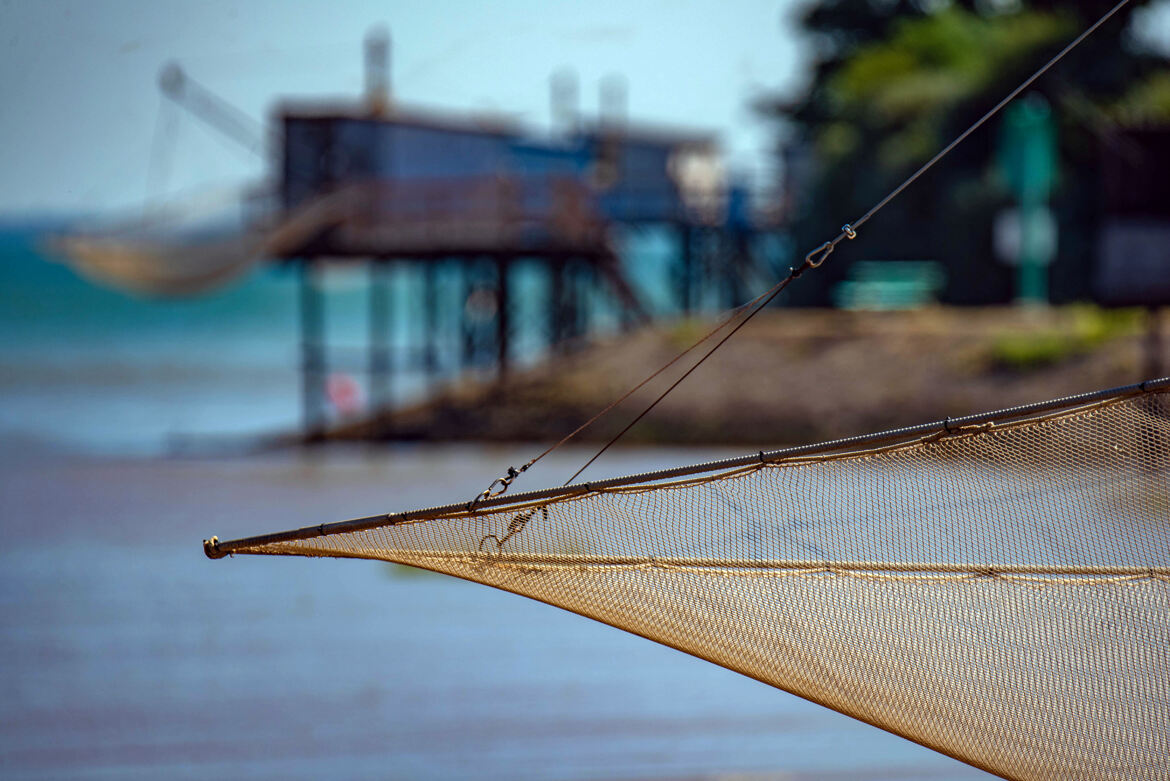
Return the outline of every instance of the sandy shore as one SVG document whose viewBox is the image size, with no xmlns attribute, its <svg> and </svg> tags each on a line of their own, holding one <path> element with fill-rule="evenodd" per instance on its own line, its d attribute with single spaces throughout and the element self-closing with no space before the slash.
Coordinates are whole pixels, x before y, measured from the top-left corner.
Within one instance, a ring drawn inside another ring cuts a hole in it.
<svg viewBox="0 0 1170 781">
<path fill-rule="evenodd" d="M 653 443 L 776 445 L 816 441 L 1004 407 L 1143 380 L 1144 312 L 1108 312 L 1083 306 L 1039 311 L 1012 309 L 932 309 L 900 313 L 857 313 L 823 310 L 772 310 L 755 319 L 627 435 L 627 441 Z M 420 440 L 556 441 L 703 334 L 711 323 L 689 320 L 598 343 L 533 370 L 515 372 L 500 382 L 465 383 L 424 404 L 339 427 L 333 434 L 340 438 Z M 583 434 L 582 441 L 606 441 L 686 368 L 682 363 Z M 1163 339 L 1163 366 L 1170 365 Z"/>
</svg>

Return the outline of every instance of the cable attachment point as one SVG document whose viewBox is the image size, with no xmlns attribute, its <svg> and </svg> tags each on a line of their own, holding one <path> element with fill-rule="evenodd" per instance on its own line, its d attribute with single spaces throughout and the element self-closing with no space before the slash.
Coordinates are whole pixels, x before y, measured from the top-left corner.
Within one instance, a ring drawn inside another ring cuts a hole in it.
<svg viewBox="0 0 1170 781">
<path fill-rule="evenodd" d="M 472 510 L 477 505 L 483 501 L 500 495 L 507 491 L 510 486 L 518 476 L 527 470 L 535 461 L 535 459 L 523 465 L 518 469 L 512 466 L 508 467 L 505 475 L 496 479 L 468 505 L 468 510 Z"/>
<path fill-rule="evenodd" d="M 824 262 L 834 249 L 834 245 L 832 241 L 827 241 L 807 254 L 805 258 L 805 263 L 812 268 L 817 268 Z"/>
<path fill-rule="evenodd" d="M 856 232 L 851 224 L 847 223 L 840 228 L 844 234 L 848 239 L 852 240 L 856 238 Z"/>
</svg>

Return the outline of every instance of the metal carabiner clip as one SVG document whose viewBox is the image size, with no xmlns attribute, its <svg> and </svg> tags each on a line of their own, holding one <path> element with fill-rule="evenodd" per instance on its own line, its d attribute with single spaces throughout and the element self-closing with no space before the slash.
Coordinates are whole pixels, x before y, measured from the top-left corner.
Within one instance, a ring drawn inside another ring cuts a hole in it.
<svg viewBox="0 0 1170 781">
<path fill-rule="evenodd" d="M 827 241 L 808 253 L 805 258 L 805 263 L 812 268 L 816 268 L 820 266 L 834 250 L 834 246 L 831 241 Z"/>
<path fill-rule="evenodd" d="M 501 477 L 494 480 L 480 495 L 480 499 L 489 499 L 504 493 L 508 488 L 511 481 Z M 500 486 L 496 489 L 497 484 Z"/>
</svg>

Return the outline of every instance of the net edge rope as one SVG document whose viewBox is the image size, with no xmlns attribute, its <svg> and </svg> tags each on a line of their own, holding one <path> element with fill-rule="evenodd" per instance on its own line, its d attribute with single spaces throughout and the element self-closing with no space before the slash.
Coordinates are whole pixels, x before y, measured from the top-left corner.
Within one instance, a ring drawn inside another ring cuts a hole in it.
<svg viewBox="0 0 1170 781">
<path fill-rule="evenodd" d="M 275 543 L 293 542 L 408 523 L 522 510 L 557 500 L 580 498 L 595 493 L 617 489 L 632 491 L 656 489 L 725 477 L 747 469 L 805 461 L 819 454 L 827 458 L 846 458 L 868 453 L 884 442 L 886 449 L 909 446 L 931 438 L 972 434 L 972 427 L 992 423 L 1024 423 L 1027 416 L 1045 412 L 1044 417 L 1072 414 L 1083 408 L 1103 405 L 1140 395 L 1170 391 L 1170 376 L 1152 380 L 984 413 L 979 413 L 826 442 L 767 451 L 728 459 L 540 490 L 483 501 L 472 508 L 470 501 L 397 513 L 388 513 L 226 541 L 214 536 L 202 542 L 207 558 L 217 559 Z"/>
</svg>

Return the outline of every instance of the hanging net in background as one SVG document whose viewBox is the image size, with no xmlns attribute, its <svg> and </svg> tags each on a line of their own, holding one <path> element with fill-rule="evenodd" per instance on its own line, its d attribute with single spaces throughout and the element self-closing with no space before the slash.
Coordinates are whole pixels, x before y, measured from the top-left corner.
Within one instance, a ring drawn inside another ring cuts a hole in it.
<svg viewBox="0 0 1170 781">
<path fill-rule="evenodd" d="M 670 481 L 650 476 L 521 495 L 467 511 L 443 508 L 205 545 L 210 556 L 238 553 L 373 558 L 430 569 L 541 600 L 709 660 L 1008 778 L 1167 778 L 1170 763 L 1170 390 L 1161 382 L 1091 395 L 1023 418 L 1020 411 L 948 421 L 922 436 L 925 426 L 786 455 L 762 454 Z"/>
</svg>

